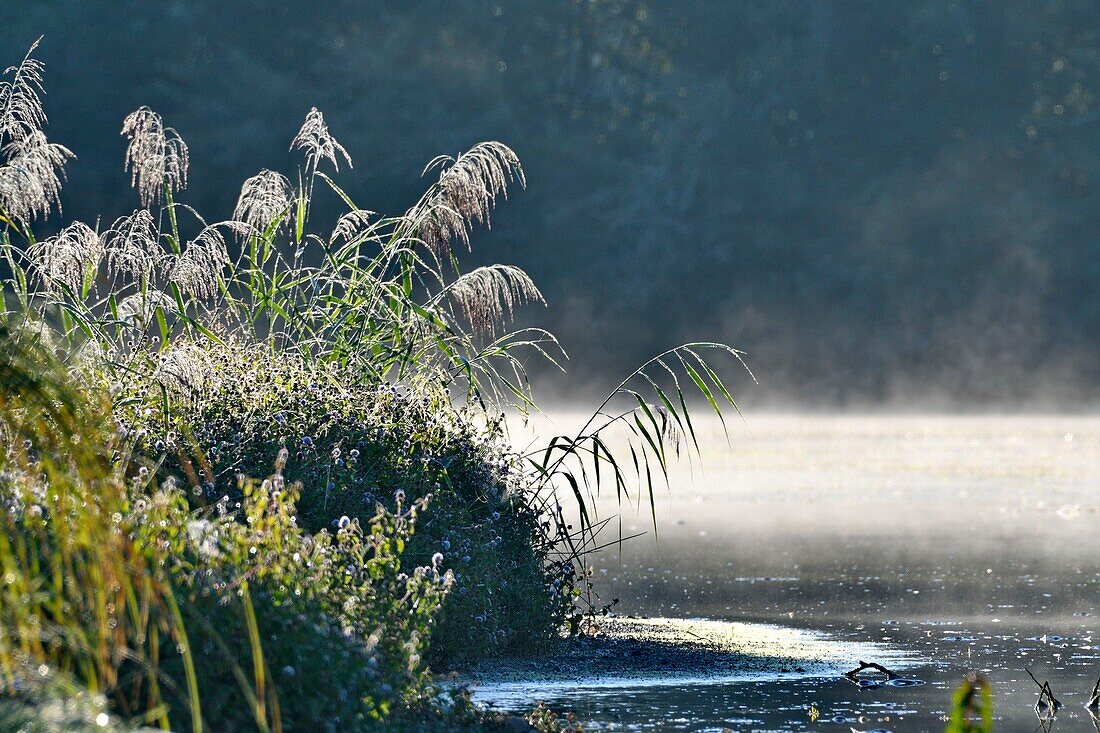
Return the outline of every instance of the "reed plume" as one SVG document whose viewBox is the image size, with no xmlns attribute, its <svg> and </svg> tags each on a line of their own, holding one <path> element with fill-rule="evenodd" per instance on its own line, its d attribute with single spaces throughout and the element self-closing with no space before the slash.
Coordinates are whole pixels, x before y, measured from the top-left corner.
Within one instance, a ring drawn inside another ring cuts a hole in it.
<svg viewBox="0 0 1100 733">
<path fill-rule="evenodd" d="M 216 374 L 212 360 L 206 348 L 194 342 L 184 342 L 173 345 L 158 355 L 157 365 L 153 376 L 158 382 L 182 395 L 190 396 L 213 385 Z"/>
<path fill-rule="evenodd" d="M 181 254 L 176 257 L 169 273 L 169 281 L 178 285 L 182 291 L 200 299 L 210 298 L 217 293 L 224 268 L 230 262 L 224 237 L 214 224 L 204 228 L 193 240 L 189 242 Z M 239 222 L 232 222 L 238 225 L 235 229 L 239 232 L 247 232 L 249 227 Z"/>
<path fill-rule="evenodd" d="M 6 77 L 11 76 L 10 80 L 0 79 L 0 146 L 7 141 L 20 140 L 33 133 L 42 130 L 47 121 L 41 101 L 43 90 L 43 78 L 44 64 L 33 56 L 42 39 L 40 37 L 31 45 L 20 64 L 6 68 L 1 76 Z"/>
<path fill-rule="evenodd" d="M 507 146 L 498 142 L 483 142 L 456 158 L 441 156 L 431 161 L 425 169 L 425 174 L 437 168 L 441 169 L 439 180 L 433 191 L 407 215 L 418 230 L 420 239 L 435 253 L 440 256 L 450 251 L 452 242 L 458 241 L 470 249 L 470 230 L 474 224 L 490 225 L 490 214 L 498 195 L 507 196 L 507 186 L 514 181 L 525 187 L 525 178 L 518 156 Z"/>
<path fill-rule="evenodd" d="M 137 279 L 148 277 L 163 265 L 165 255 L 159 243 L 159 230 L 150 212 L 146 209 L 137 209 L 132 214 L 118 218 L 104 235 L 105 246 L 108 269 L 112 277 L 121 274 Z"/>
<path fill-rule="evenodd" d="M 350 242 L 364 230 L 370 226 L 370 218 L 375 212 L 363 209 L 353 209 L 339 218 L 330 238 L 332 242 L 342 239 L 346 242 Z"/>
<path fill-rule="evenodd" d="M 54 204 L 60 209 L 60 192 L 65 163 L 75 155 L 64 146 L 49 142 L 43 130 L 47 120 L 41 100 L 44 64 L 33 56 L 40 42 L 40 37 L 31 46 L 20 64 L 6 68 L 0 78 L 0 154 L 6 161 L 0 168 L 0 213 L 23 223 L 29 222 L 37 215 L 48 216 Z"/>
<path fill-rule="evenodd" d="M 168 312 L 174 311 L 176 307 L 175 301 L 167 294 L 158 290 L 150 289 L 135 293 L 125 298 L 118 304 L 117 313 L 119 320 L 144 328 L 151 320 L 158 307 Z"/>
<path fill-rule="evenodd" d="M 315 172 L 321 160 L 328 160 L 339 171 L 339 156 L 345 160 L 349 168 L 353 167 L 351 158 L 347 151 L 331 134 L 322 113 L 314 106 L 308 114 L 301 128 L 291 142 L 290 150 L 304 150 L 308 168 Z"/>
<path fill-rule="evenodd" d="M 0 209 L 21 222 L 29 222 L 38 215 L 47 217 L 55 204 L 60 211 L 60 193 L 65 163 L 75 155 L 63 145 L 50 143 L 42 131 L 35 129 L 20 139 L 11 140 L 1 151 L 8 162 L 0 168 Z"/>
<path fill-rule="evenodd" d="M 143 206 L 148 206 L 161 201 L 165 189 L 176 191 L 186 188 L 189 161 L 187 145 L 174 128 L 164 126 L 161 116 L 144 106 L 125 117 L 121 134 L 129 139 L 124 168 L 131 173 L 131 183 L 138 191 Z"/>
<path fill-rule="evenodd" d="M 97 270 L 105 251 L 103 242 L 99 235 L 83 222 L 74 222 L 62 230 L 56 235 L 35 244 L 28 252 L 33 265 L 50 289 L 55 290 L 60 286 L 65 286 L 74 293 L 80 293 L 87 273 Z"/>
<path fill-rule="evenodd" d="M 496 334 L 497 328 L 512 318 L 515 307 L 528 302 L 545 302 L 541 293 L 531 278 L 521 268 L 500 264 L 478 268 L 463 275 L 450 285 L 450 293 L 469 322 L 475 334 L 492 336 Z"/>
<path fill-rule="evenodd" d="M 286 214 L 291 206 L 292 190 L 289 180 L 283 175 L 274 171 L 265 169 L 244 181 L 233 215 L 234 219 L 249 225 L 256 233 L 263 234 L 277 218 Z M 280 226 L 287 220 L 283 218 Z"/>
</svg>

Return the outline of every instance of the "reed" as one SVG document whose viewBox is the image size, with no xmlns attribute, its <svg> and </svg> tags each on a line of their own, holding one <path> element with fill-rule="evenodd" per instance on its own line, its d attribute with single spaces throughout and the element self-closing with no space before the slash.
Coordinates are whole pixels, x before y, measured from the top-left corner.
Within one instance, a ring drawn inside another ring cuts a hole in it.
<svg viewBox="0 0 1100 733">
<path fill-rule="evenodd" d="M 452 724 L 464 706 L 438 706 L 425 663 L 536 645 L 594 611 L 587 558 L 605 521 L 596 517 L 592 500 L 605 484 L 622 500 L 653 493 L 682 449 L 699 454 L 691 410 L 697 403 L 722 418 L 737 406 L 713 359 L 743 367 L 740 351 L 712 342 L 687 343 L 656 356 L 613 388 L 580 431 L 521 453 L 508 443 L 503 414 L 538 410 L 526 366 L 532 355 L 560 368 L 566 354 L 547 330 L 514 327 L 515 310 L 546 301 L 530 276 L 517 266 L 497 264 L 464 272 L 459 259 L 495 207 L 526 180 L 517 154 L 501 142 L 487 142 L 428 163 L 426 191 L 403 213 L 386 216 L 361 207 L 335 178 L 353 159 L 315 107 L 289 145 L 300 158 L 294 171 L 262 170 L 243 183 L 231 220 L 210 222 L 185 202 L 190 154 L 182 135 L 146 106 L 126 117 L 121 130 L 137 207 L 105 227 L 72 221 L 47 238 L 36 240 L 34 228 L 59 207 L 67 148 L 47 141 L 37 44 L 0 82 L 0 244 L 5 300 L 0 319 L 11 343 L 4 388 L 6 538 L 0 538 L 0 563 L 11 569 L 0 616 L 0 657 L 8 693 L 36 664 L 61 672 L 136 722 L 201 730 L 215 719 L 219 728 L 344 730 L 398 724 L 404 713 Z M 345 210 L 334 222 L 316 215 L 316 196 L 333 197 Z M 576 530 L 567 523 L 560 500 L 573 500 L 583 520 Z"/>
</svg>

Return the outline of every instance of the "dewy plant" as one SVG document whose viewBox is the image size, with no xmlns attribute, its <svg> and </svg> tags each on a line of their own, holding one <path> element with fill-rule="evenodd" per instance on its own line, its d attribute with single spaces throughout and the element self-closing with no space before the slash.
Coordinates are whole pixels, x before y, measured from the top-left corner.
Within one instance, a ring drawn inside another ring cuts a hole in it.
<svg viewBox="0 0 1100 733">
<path fill-rule="evenodd" d="M 60 207 L 64 170 L 74 153 L 48 140 L 36 46 L 0 80 L 0 259 L 4 280 L 3 462 L 0 472 L 6 538 L 0 543 L 0 693 L 36 711 L 54 705 L 70 728 L 85 720 L 210 729 L 313 730 L 487 723 L 462 695 L 441 695 L 428 674 L 494 652 L 544 650 L 560 631 L 601 605 L 590 592 L 588 555 L 597 545 L 593 495 L 605 485 L 623 500 L 639 491 L 651 498 L 682 445 L 698 453 L 689 403 L 697 399 L 721 418 L 735 400 L 704 353 L 740 358 L 740 353 L 719 343 L 687 343 L 655 357 L 616 386 L 579 431 L 520 453 L 508 443 L 505 414 L 536 409 L 525 364 L 531 353 L 558 366 L 565 354 L 544 329 L 510 327 L 515 308 L 544 300 L 531 278 L 517 266 L 493 265 L 462 272 L 459 256 L 512 186 L 524 186 L 523 168 L 512 149 L 493 141 L 427 165 L 434 180 L 406 212 L 388 216 L 360 207 L 333 177 L 353 160 L 314 108 L 289 146 L 301 160 L 289 175 L 266 169 L 245 181 L 230 221 L 210 222 L 183 201 L 191 158 L 184 138 L 147 107 L 124 119 L 125 163 L 140 206 L 106 225 L 70 222 L 41 240 L 35 234 Z M 344 212 L 327 223 L 312 207 L 318 195 L 332 196 Z M 574 503 L 581 523 L 570 526 L 565 499 Z"/>
</svg>

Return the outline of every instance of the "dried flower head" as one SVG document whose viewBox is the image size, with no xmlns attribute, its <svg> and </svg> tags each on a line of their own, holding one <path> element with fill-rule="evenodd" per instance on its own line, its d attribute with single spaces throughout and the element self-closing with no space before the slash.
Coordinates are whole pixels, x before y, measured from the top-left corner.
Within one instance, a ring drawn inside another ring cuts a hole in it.
<svg viewBox="0 0 1100 733">
<path fill-rule="evenodd" d="M 20 138 L 11 140 L 1 151 L 7 160 L 6 164 L 0 167 L 0 209 L 10 216 L 24 222 L 30 221 L 37 215 L 48 216 L 54 204 L 60 209 L 60 191 L 66 161 L 74 157 L 71 151 L 59 144 L 50 143 L 40 130 L 32 130 Z"/>
<path fill-rule="evenodd" d="M 351 158 L 344 147 L 331 135 L 325 122 L 323 114 L 314 106 L 308 114 L 301 128 L 292 141 L 290 150 L 299 149 L 305 151 L 308 169 L 316 170 L 320 160 L 329 160 L 338 171 L 339 169 L 338 156 L 343 158 L 349 167 L 353 167 Z"/>
<path fill-rule="evenodd" d="M 114 222 L 104 235 L 105 246 L 109 272 L 113 277 L 121 273 L 135 279 L 147 278 L 165 263 L 165 255 L 159 243 L 159 230 L 150 212 L 145 209 L 140 209 L 127 216 L 121 217 Z"/>
<path fill-rule="evenodd" d="M 104 254 L 104 245 L 98 234 L 83 222 L 74 222 L 62 230 L 55 236 L 36 243 L 28 252 L 34 267 L 50 289 L 57 289 L 61 286 L 67 287 L 74 293 L 80 294 L 86 276 L 97 269 Z"/>
<path fill-rule="evenodd" d="M 518 157 L 510 148 L 500 142 L 483 142 L 456 158 L 445 156 L 436 157 L 425 169 L 425 174 L 436 168 L 442 169 L 436 188 L 410 214 L 422 240 L 438 255 L 448 252 L 453 241 L 459 241 L 469 248 L 470 230 L 475 223 L 488 225 L 490 214 L 498 195 L 507 195 L 507 185 L 518 180 L 521 186 L 525 186 L 525 178 Z"/>
<path fill-rule="evenodd" d="M 266 169 L 244 181 L 233 216 L 238 221 L 247 224 L 257 233 L 264 233 L 278 217 L 283 216 L 280 226 L 287 221 L 285 215 L 291 207 L 292 189 L 289 180 L 282 174 Z"/>
<path fill-rule="evenodd" d="M 200 299 L 210 298 L 218 292 L 223 270 L 229 262 L 225 239 L 214 225 L 205 227 L 196 238 L 189 242 L 181 254 L 175 260 L 169 274 L 169 281 L 179 286 L 182 291 Z"/>
<path fill-rule="evenodd" d="M 526 272 L 517 267 L 505 265 L 494 265 L 475 269 L 457 279 L 449 288 L 451 294 L 470 323 L 476 335 L 495 335 L 497 328 L 511 318 L 516 305 L 536 301 L 545 303 L 543 296 Z"/>
<path fill-rule="evenodd" d="M 165 127 L 161 116 L 144 106 L 125 117 L 121 133 L 130 140 L 126 154 L 125 170 L 131 172 L 132 184 L 138 191 L 143 207 L 160 201 L 165 186 L 174 191 L 186 188 L 189 159 L 187 146 L 174 128 Z"/>
</svg>

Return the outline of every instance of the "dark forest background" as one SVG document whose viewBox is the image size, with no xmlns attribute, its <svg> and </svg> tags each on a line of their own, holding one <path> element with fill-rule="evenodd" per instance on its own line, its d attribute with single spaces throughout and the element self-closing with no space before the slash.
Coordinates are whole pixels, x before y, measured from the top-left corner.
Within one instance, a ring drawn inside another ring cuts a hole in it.
<svg viewBox="0 0 1100 733">
<path fill-rule="evenodd" d="M 38 34 L 44 39 L 51 137 L 76 151 L 63 198 L 66 217 L 110 220 L 136 205 L 122 166 L 122 116 L 143 103 L 160 112 L 192 146 L 191 184 L 186 199 L 212 220 L 229 216 L 242 180 L 264 166 L 292 170 L 287 145 L 311 105 L 318 106 L 357 164 L 340 179 L 363 207 L 398 214 L 421 192 L 420 169 L 430 158 L 495 138 L 514 146 L 526 168 L 530 187 L 497 210 L 492 233 L 475 239 L 475 260 L 520 264 L 540 283 L 552 307 L 525 311 L 525 317 L 556 332 L 573 358 L 568 379 L 552 378 L 549 396 L 584 397 L 665 346 L 700 337 L 724 340 L 746 350 L 762 385 L 738 384 L 748 400 L 820 405 L 1023 406 L 1089 404 L 1100 382 L 1100 105 L 1100 5 L 1093 0 L 953 2 L 942 0 L 803 1 L 471 0 L 289 2 L 80 0 L 6 1 L 0 8 L 0 64 L 16 63 Z"/>
</svg>

